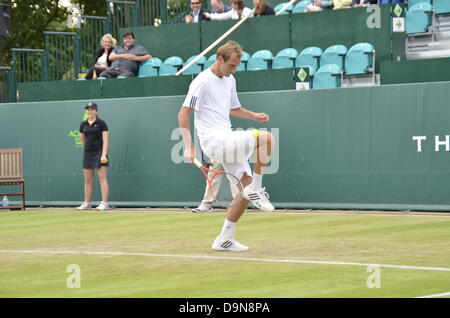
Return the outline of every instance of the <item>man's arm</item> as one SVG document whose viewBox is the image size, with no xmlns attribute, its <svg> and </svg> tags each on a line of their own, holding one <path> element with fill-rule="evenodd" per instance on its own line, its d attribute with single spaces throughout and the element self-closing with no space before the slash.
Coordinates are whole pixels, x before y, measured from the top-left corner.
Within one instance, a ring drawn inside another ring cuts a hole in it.
<svg viewBox="0 0 450 318">
<path fill-rule="evenodd" d="M 230 110 L 230 115 L 234 117 L 250 120 L 256 121 L 262 123 L 266 123 L 269 121 L 269 117 L 267 114 L 263 113 L 256 113 L 248 110 L 242 107 L 239 108 Z"/>
<path fill-rule="evenodd" d="M 131 59 L 131 60 L 139 62 L 144 62 L 153 57 L 149 54 L 147 54 L 142 56 L 132 55 L 133 57 Z"/>
<path fill-rule="evenodd" d="M 195 150 L 190 131 L 190 121 L 189 119 L 190 115 L 194 110 L 188 107 L 184 107 L 182 106 L 179 112 L 178 117 L 179 128 L 180 128 L 183 139 L 184 145 L 184 156 L 189 162 L 193 162 L 195 157 Z"/>
</svg>

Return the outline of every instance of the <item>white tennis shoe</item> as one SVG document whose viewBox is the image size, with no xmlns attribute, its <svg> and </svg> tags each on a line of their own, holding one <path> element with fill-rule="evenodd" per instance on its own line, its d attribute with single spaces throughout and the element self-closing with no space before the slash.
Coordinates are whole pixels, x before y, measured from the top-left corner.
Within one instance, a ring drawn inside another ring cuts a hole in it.
<svg viewBox="0 0 450 318">
<path fill-rule="evenodd" d="M 109 209 L 109 206 L 107 202 L 102 202 L 104 201 L 100 202 L 100 204 L 96 209 L 100 211 L 104 211 Z"/>
<path fill-rule="evenodd" d="M 219 236 L 217 236 L 212 245 L 212 249 L 219 251 L 245 251 L 249 249 L 250 248 L 240 243 L 233 239 L 225 239 Z"/>
<path fill-rule="evenodd" d="M 192 212 L 196 212 L 194 213 L 201 212 L 211 212 L 213 210 L 212 205 L 213 204 L 203 202 L 196 208 L 192 209 Z"/>
<path fill-rule="evenodd" d="M 78 210 L 90 210 L 92 207 L 90 203 L 84 202 L 83 202 L 81 206 L 77 207 Z"/>
<path fill-rule="evenodd" d="M 258 190 L 253 190 L 250 185 L 249 185 L 244 188 L 243 193 L 244 198 L 250 201 L 254 207 L 263 211 L 270 212 L 274 211 L 275 209 L 271 202 L 269 200 L 269 196 L 267 192 L 266 193 L 265 188 L 262 188 Z"/>
</svg>

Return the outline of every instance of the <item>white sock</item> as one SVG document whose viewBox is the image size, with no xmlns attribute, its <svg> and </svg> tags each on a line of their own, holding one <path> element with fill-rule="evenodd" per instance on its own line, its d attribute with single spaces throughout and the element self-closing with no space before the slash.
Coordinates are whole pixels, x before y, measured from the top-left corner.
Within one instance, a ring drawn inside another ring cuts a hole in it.
<svg viewBox="0 0 450 318">
<path fill-rule="evenodd" d="M 235 230 L 236 222 L 232 222 L 225 219 L 224 224 L 222 230 L 220 234 L 220 237 L 228 239 L 234 239 L 234 234 Z"/>
<path fill-rule="evenodd" d="M 254 173 L 252 178 L 251 189 L 254 190 L 258 190 L 262 188 L 262 180 L 263 176 L 262 174 L 258 174 Z"/>
</svg>

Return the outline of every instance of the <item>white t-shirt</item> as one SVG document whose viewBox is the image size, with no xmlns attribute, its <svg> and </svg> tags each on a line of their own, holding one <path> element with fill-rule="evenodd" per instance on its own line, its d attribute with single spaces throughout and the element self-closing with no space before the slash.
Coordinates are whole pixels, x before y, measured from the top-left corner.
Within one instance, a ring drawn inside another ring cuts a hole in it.
<svg viewBox="0 0 450 318">
<path fill-rule="evenodd" d="M 223 138 L 231 131 L 230 110 L 240 108 L 241 105 L 238 99 L 236 88 L 236 82 L 233 75 L 221 78 L 217 76 L 208 68 L 197 76 L 190 85 L 189 91 L 183 104 L 184 107 L 188 107 L 195 110 L 194 117 L 194 124 L 197 131 L 201 146 L 204 152 L 208 154 L 214 146 L 214 143 Z"/>
<path fill-rule="evenodd" d="M 101 56 L 99 57 L 96 64 L 104 66 L 107 66 L 107 54 L 106 52 Z"/>
</svg>

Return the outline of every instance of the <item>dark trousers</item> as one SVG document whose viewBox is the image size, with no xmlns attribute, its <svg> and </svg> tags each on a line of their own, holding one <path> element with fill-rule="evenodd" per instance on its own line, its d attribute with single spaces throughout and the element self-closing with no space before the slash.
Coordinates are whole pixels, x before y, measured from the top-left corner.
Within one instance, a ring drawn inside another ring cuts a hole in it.
<svg viewBox="0 0 450 318">
<path fill-rule="evenodd" d="M 109 68 L 101 73 L 100 75 L 101 77 L 110 78 L 115 78 L 119 76 L 130 77 L 134 77 L 135 75 L 135 74 L 129 71 L 127 71 L 116 69 Z"/>
<path fill-rule="evenodd" d="M 102 72 L 106 70 L 102 69 L 101 69 L 94 66 L 95 67 L 90 68 L 87 73 L 85 77 L 85 79 L 92 79 L 94 74 L 94 70 L 97 76 L 98 78 Z"/>
</svg>

